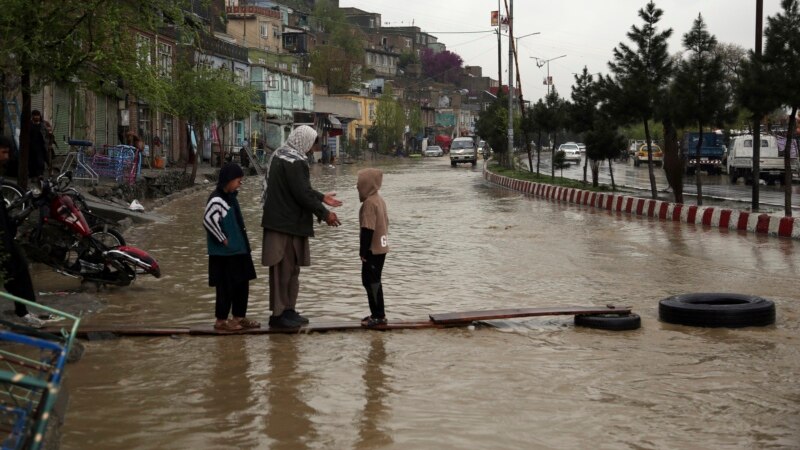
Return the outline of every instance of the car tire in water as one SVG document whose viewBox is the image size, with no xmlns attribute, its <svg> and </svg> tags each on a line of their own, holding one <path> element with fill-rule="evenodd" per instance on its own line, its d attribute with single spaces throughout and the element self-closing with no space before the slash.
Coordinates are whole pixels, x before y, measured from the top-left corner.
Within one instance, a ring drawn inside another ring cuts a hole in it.
<svg viewBox="0 0 800 450">
<path fill-rule="evenodd" d="M 703 327 L 724 327 L 733 328 L 753 326 L 765 326 L 774 324 L 776 316 L 775 306 L 773 302 L 758 296 L 726 293 L 692 293 L 673 296 L 664 299 L 659 302 L 659 317 L 661 321 L 674 324 Z"/>
<path fill-rule="evenodd" d="M 577 326 L 599 329 L 616 331 L 633 330 L 640 328 L 641 324 L 641 319 L 639 315 L 631 313 L 626 315 L 616 314 L 603 314 L 581 315 L 576 315 L 573 323 Z"/>
</svg>

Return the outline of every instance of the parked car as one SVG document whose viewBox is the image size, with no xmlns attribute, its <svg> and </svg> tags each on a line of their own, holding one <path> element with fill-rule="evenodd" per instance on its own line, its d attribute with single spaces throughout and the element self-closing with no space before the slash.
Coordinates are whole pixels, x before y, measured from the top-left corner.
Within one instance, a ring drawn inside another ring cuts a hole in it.
<svg viewBox="0 0 800 450">
<path fill-rule="evenodd" d="M 424 156 L 429 157 L 440 157 L 444 155 L 444 152 L 440 146 L 436 145 L 429 145 L 424 152 Z"/>
<path fill-rule="evenodd" d="M 583 143 L 577 143 L 578 146 L 581 153 L 585 153 L 586 151 L 586 145 Z"/>
<path fill-rule="evenodd" d="M 459 163 L 470 163 L 475 167 L 477 163 L 477 147 L 473 138 L 471 137 L 459 137 L 452 141 L 450 148 L 450 154 L 451 164 L 454 168 Z"/>
<path fill-rule="evenodd" d="M 633 157 L 634 159 L 634 166 L 638 166 L 643 163 L 647 165 L 648 157 L 648 148 L 646 143 L 639 145 Z M 663 163 L 663 153 L 660 147 L 652 142 L 651 146 L 652 152 L 652 161 L 655 166 L 661 166 Z"/>
<path fill-rule="evenodd" d="M 581 159 L 581 153 L 578 144 L 571 142 L 559 145 L 558 151 L 564 152 L 566 162 L 573 162 L 580 163 Z"/>
</svg>

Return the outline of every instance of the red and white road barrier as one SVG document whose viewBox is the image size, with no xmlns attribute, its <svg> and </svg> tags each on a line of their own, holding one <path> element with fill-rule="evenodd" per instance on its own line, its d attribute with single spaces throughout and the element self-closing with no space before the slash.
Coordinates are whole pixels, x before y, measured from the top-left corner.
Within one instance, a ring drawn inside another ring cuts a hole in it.
<svg viewBox="0 0 800 450">
<path fill-rule="evenodd" d="M 794 217 L 784 217 L 727 209 L 680 204 L 658 200 L 607 193 L 602 193 L 514 179 L 492 173 L 484 167 L 484 178 L 490 182 L 513 190 L 548 199 L 573 203 L 624 213 L 692 224 L 724 230 L 735 230 L 796 239 L 800 239 L 800 220 L 796 225 Z"/>
</svg>

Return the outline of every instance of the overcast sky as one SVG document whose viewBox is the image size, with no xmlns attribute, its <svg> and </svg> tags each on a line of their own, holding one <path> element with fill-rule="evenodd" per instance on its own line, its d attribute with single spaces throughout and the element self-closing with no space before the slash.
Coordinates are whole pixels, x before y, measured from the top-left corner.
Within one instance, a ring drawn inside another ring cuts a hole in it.
<svg viewBox="0 0 800 450">
<path fill-rule="evenodd" d="M 630 43 L 626 36 L 632 24 L 642 25 L 637 11 L 646 5 L 646 0 L 559 0 L 548 2 L 533 0 L 518 0 L 514 2 L 515 37 L 537 32 L 542 33 L 519 39 L 519 59 L 524 98 L 534 101 L 546 94 L 546 87 L 543 82 L 548 66 L 538 68 L 532 56 L 547 59 L 568 55 L 550 63 L 550 72 L 557 90 L 564 96 L 569 97 L 574 73 L 580 72 L 585 65 L 591 73 L 608 73 L 607 63 L 612 57 L 612 49 L 621 42 Z M 459 54 L 467 65 L 482 65 L 484 76 L 497 77 L 497 41 L 495 33 L 477 34 L 445 34 L 441 32 L 490 31 L 490 11 L 497 9 L 498 0 L 340 0 L 340 7 L 353 7 L 381 14 L 383 26 L 419 26 L 422 30 L 435 35 L 452 51 Z M 655 5 L 665 12 L 659 25 L 661 29 L 673 28 L 669 49 L 671 54 L 682 50 L 681 38 L 691 27 L 698 13 L 702 14 L 710 33 L 716 36 L 719 42 L 733 43 L 752 50 L 755 40 L 755 0 L 657 0 Z M 780 0 L 764 0 L 764 19 L 780 11 Z M 507 83 L 508 49 L 506 36 L 503 41 L 503 84 Z"/>
</svg>

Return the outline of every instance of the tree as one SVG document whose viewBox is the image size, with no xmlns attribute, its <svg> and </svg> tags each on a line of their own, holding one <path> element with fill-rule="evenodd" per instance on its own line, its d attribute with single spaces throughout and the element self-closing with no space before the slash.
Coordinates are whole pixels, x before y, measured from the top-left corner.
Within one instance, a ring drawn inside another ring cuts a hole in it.
<svg viewBox="0 0 800 450">
<path fill-rule="evenodd" d="M 715 52 L 717 41 L 715 37 L 709 34 L 702 17 L 699 13 L 691 30 L 683 36 L 683 44 L 689 56 L 679 62 L 675 75 L 674 85 L 677 92 L 682 93 L 677 98 L 679 117 L 697 126 L 699 137 L 694 152 L 697 193 L 697 205 L 703 205 L 702 179 L 699 175 L 700 165 L 700 155 L 703 142 L 703 132 L 705 124 L 722 123 L 727 111 L 728 93 L 725 87 L 725 76 L 721 56 Z"/>
<path fill-rule="evenodd" d="M 548 136 L 551 142 L 551 153 L 555 159 L 557 147 L 557 130 L 563 128 L 566 120 L 567 104 L 558 94 L 557 91 L 554 90 L 545 96 L 545 108 L 541 116 L 538 117 L 540 121 L 539 123 Z M 555 166 L 551 163 L 551 178 L 555 178 Z"/>
<path fill-rule="evenodd" d="M 633 25 L 627 36 L 635 45 L 635 49 L 621 42 L 613 51 L 614 61 L 609 63 L 609 67 L 615 78 L 616 90 L 620 95 L 615 100 L 613 96 L 608 98 L 620 103 L 629 110 L 624 114 L 634 117 L 643 124 L 648 148 L 648 166 L 652 198 L 657 198 L 657 190 L 652 161 L 652 141 L 648 121 L 654 117 L 656 108 L 660 101 L 664 97 L 667 83 L 671 76 L 672 66 L 667 50 L 667 41 L 672 33 L 672 28 L 659 33 L 657 26 L 664 12 L 655 6 L 655 2 L 651 1 L 637 13 L 644 23 L 641 28 Z"/>
<path fill-rule="evenodd" d="M 540 173 L 541 154 L 542 144 L 542 136 L 544 129 L 544 124 L 546 123 L 547 111 L 547 107 L 542 99 L 539 99 L 534 105 L 532 110 L 531 119 L 534 125 L 533 126 L 537 133 L 537 155 L 536 174 Z"/>
<path fill-rule="evenodd" d="M 541 138 L 541 128 L 536 120 L 536 110 L 535 112 L 536 105 L 526 108 L 526 113 L 520 120 L 520 126 L 525 140 L 528 162 L 528 167 L 530 172 L 533 173 L 534 169 L 533 164 L 532 151 L 529 138 L 537 132 Z M 537 153 L 540 153 L 539 149 L 537 147 Z M 541 98 L 538 102 L 541 103 Z"/>
<path fill-rule="evenodd" d="M 507 135 L 508 119 L 507 100 L 504 93 L 500 93 L 494 101 L 485 110 L 480 112 L 476 127 L 477 133 L 488 143 L 502 164 L 510 157 L 508 150 L 508 140 Z"/>
<path fill-rule="evenodd" d="M 225 123 L 246 117 L 257 105 L 253 103 L 255 92 L 249 85 L 245 86 L 236 83 L 234 75 L 230 70 L 223 68 L 210 68 L 203 66 L 191 66 L 187 64 L 181 64 L 176 71 L 176 75 L 166 95 L 166 99 L 162 106 L 166 112 L 184 118 L 197 130 L 202 129 L 204 125 L 213 120 L 218 120 L 223 127 Z M 194 156 L 192 170 L 190 179 L 192 183 L 196 176 L 198 161 L 198 157 Z M 221 151 L 220 163 L 225 159 Z"/>
<path fill-rule="evenodd" d="M 391 87 L 387 85 L 386 89 L 379 99 L 375 114 L 375 120 L 369 130 L 368 139 L 378 145 L 378 149 L 383 150 L 388 150 L 393 149 L 398 142 L 402 142 L 403 135 L 406 123 L 405 110 L 394 97 Z"/>
<path fill-rule="evenodd" d="M 420 60 L 423 67 L 424 75 L 437 81 L 444 83 L 454 83 L 459 79 L 463 60 L 458 54 L 446 50 L 437 53 L 426 47 L 422 52 Z"/>
<path fill-rule="evenodd" d="M 130 67 L 130 62 L 136 61 L 135 43 L 136 33 L 125 32 L 131 17 L 136 17 L 136 29 L 154 31 L 164 26 L 182 27 L 182 1 L 160 0 L 89 2 L 82 0 L 44 1 L 5 0 L 0 11 L 0 40 L 3 44 L 3 54 L 0 58 L 0 68 L 6 81 L 18 77 L 22 100 L 21 116 L 19 172 L 18 182 L 27 187 L 31 97 L 49 82 L 72 82 L 79 79 L 91 88 L 99 88 L 110 83 L 106 80 L 117 80 L 121 67 Z"/>
<path fill-rule="evenodd" d="M 327 33 L 329 43 L 316 46 L 309 59 L 309 74 L 314 80 L 315 84 L 327 86 L 329 93 L 334 94 L 346 93 L 362 79 L 362 70 L 364 59 L 364 42 L 357 30 L 348 24 L 343 12 L 328 0 L 316 1 L 313 15 L 320 33 Z"/>
<path fill-rule="evenodd" d="M 598 111 L 594 116 L 594 122 L 591 129 L 585 134 L 586 152 L 586 157 L 596 161 L 608 160 L 609 172 L 612 184 L 612 189 L 616 190 L 612 165 L 612 159 L 618 157 L 620 152 L 625 146 L 625 138 L 617 132 L 617 127 L 611 116 Z M 592 185 L 596 187 L 599 185 L 598 175 L 599 165 L 592 164 Z"/>
<path fill-rule="evenodd" d="M 572 87 L 572 102 L 568 112 L 570 127 L 573 131 L 580 133 L 585 133 L 591 131 L 593 126 L 599 100 L 593 76 L 585 66 L 580 74 L 574 75 L 575 83 Z M 588 150 L 584 164 L 583 173 L 583 182 L 587 183 L 587 166 L 589 158 Z M 593 172 L 597 171 L 596 167 L 597 163 L 593 158 Z"/>
<path fill-rule="evenodd" d="M 566 156 L 565 151 L 559 150 L 554 153 L 552 164 L 552 168 L 560 170 L 560 177 L 563 178 L 563 170 L 565 167 L 569 167 L 569 163 L 566 160 Z"/>
<path fill-rule="evenodd" d="M 782 0 L 781 4 L 783 11 L 773 16 L 768 18 L 768 25 L 765 31 L 766 44 L 764 54 L 764 61 L 772 75 L 777 103 L 790 108 L 786 145 L 784 152 L 785 178 L 783 183 L 785 191 L 785 216 L 792 216 L 791 198 L 792 188 L 791 148 L 794 138 L 797 112 L 800 105 L 800 56 L 800 10 L 797 0 Z"/>
</svg>

